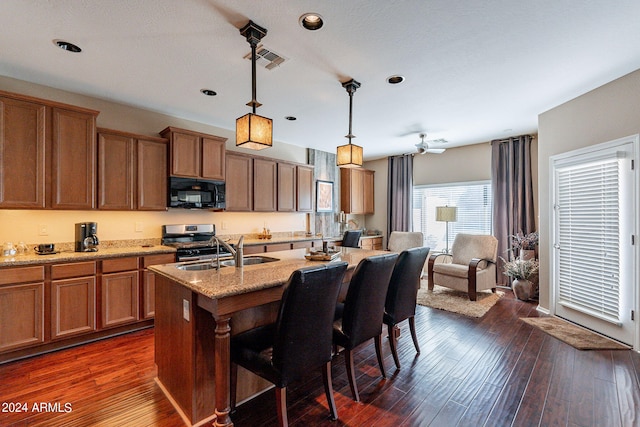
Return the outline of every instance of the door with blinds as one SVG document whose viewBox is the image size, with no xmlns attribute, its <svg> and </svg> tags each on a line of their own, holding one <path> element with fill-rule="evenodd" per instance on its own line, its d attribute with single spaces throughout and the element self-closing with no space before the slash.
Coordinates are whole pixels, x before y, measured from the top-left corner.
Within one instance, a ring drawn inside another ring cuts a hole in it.
<svg viewBox="0 0 640 427">
<path fill-rule="evenodd" d="M 637 334 L 634 320 L 638 296 L 638 274 L 636 237 L 638 180 L 635 168 L 638 146 L 638 135 L 553 157 L 551 161 L 553 193 L 552 250 L 551 262 L 553 306 L 556 315 L 627 344 L 634 345 Z"/>
</svg>

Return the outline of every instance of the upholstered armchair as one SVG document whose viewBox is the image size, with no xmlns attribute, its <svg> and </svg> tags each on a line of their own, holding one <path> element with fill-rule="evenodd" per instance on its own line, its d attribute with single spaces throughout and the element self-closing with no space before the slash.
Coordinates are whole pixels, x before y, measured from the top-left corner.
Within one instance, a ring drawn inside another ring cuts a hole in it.
<svg viewBox="0 0 640 427">
<path fill-rule="evenodd" d="M 495 294 L 496 288 L 496 270 L 497 248 L 498 241 L 495 237 L 488 235 L 460 234 L 456 235 L 452 247 L 452 254 L 433 254 L 429 257 L 428 266 L 428 288 L 432 291 L 435 284 L 468 293 L 470 301 L 477 301 L 477 291 L 491 289 Z M 442 257 L 448 257 L 444 262 L 435 262 Z"/>
<path fill-rule="evenodd" d="M 389 237 L 388 244 L 388 250 L 390 251 L 399 253 L 407 249 L 423 246 L 423 233 L 419 232 L 412 232 L 392 231 Z"/>
</svg>

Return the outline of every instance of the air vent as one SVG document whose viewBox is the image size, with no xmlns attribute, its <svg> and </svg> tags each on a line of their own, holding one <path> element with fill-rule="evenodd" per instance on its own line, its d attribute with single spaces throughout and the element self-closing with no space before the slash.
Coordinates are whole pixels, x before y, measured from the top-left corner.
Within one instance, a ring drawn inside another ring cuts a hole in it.
<svg viewBox="0 0 640 427">
<path fill-rule="evenodd" d="M 262 45 L 258 45 L 256 49 L 256 63 L 261 66 L 269 70 L 279 66 L 288 59 L 267 48 Z M 243 58 L 251 60 L 251 51 Z"/>
</svg>

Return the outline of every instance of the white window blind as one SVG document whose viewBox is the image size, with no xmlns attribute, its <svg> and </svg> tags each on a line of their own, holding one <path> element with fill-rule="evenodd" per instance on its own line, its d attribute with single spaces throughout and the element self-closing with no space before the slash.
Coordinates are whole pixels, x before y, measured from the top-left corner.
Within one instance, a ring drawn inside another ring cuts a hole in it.
<svg viewBox="0 0 640 427">
<path fill-rule="evenodd" d="M 456 183 L 440 185 L 420 186 L 415 186 L 413 193 L 413 230 L 422 232 L 425 240 L 424 244 L 434 250 L 444 250 L 446 246 L 445 238 L 446 234 L 446 223 L 436 221 L 436 206 L 457 206 L 457 222 L 449 222 L 449 246 L 450 248 L 457 233 L 492 234 L 492 198 L 490 181 L 476 182 Z"/>
<path fill-rule="evenodd" d="M 620 179 L 618 158 L 614 155 L 585 164 L 564 167 L 556 170 L 557 196 L 555 208 L 557 220 L 558 278 L 558 303 L 571 308 L 613 323 L 618 323 L 620 319 L 619 309 L 620 299 L 620 268 L 619 264 L 620 250 L 620 198 L 619 193 Z"/>
</svg>

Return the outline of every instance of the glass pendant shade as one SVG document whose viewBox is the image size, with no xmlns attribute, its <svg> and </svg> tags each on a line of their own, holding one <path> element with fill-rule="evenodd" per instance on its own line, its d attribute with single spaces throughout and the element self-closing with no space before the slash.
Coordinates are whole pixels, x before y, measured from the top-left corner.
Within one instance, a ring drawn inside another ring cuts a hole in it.
<svg viewBox="0 0 640 427">
<path fill-rule="evenodd" d="M 256 150 L 268 148 L 272 146 L 272 135 L 273 123 L 272 119 L 260 116 L 252 113 L 249 113 L 236 120 L 236 146 Z"/>
<path fill-rule="evenodd" d="M 350 168 L 361 167 L 363 163 L 363 147 L 353 144 L 349 143 L 348 144 L 337 147 L 337 166 Z"/>
</svg>

